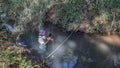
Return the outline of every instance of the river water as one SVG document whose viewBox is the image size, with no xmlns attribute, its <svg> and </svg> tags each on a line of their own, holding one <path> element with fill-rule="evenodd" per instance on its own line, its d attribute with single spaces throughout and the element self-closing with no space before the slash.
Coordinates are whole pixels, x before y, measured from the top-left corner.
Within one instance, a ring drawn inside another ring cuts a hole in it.
<svg viewBox="0 0 120 68">
<path fill-rule="evenodd" d="M 50 42 L 47 46 L 47 50 L 44 54 L 44 58 L 49 57 L 46 60 L 47 63 L 50 68 L 120 68 L 120 36 L 116 35 L 109 35 L 103 36 L 95 34 L 86 34 L 79 32 L 75 32 L 71 35 L 69 39 L 68 39 L 63 43 L 61 47 L 59 47 L 62 42 L 69 36 L 71 32 L 64 32 L 57 27 L 52 25 L 50 26 L 49 26 L 45 29 L 47 33 L 47 34 L 52 33 L 53 37 L 54 40 Z M 30 44 L 32 48 L 30 49 L 35 50 L 40 54 L 37 55 L 42 56 L 41 51 L 38 46 L 39 46 L 37 39 L 37 36 L 30 34 L 32 35 L 27 37 L 30 37 L 26 39 Z M 51 55 L 50 55 L 55 49 L 56 51 Z M 58 46 L 59 48 L 56 50 L 56 49 Z"/>
<path fill-rule="evenodd" d="M 86 34 L 79 32 L 74 32 L 66 42 L 60 47 L 59 46 L 63 41 L 67 37 L 69 36 L 71 32 L 64 32 L 56 27 L 51 26 L 50 28 L 46 28 L 46 32 L 48 33 L 52 33 L 54 37 L 54 41 L 50 42 L 47 46 L 47 50 L 45 54 L 45 57 L 48 57 L 55 49 L 56 51 L 48 58 L 46 60 L 47 64 L 52 68 L 120 68 L 119 66 L 120 62 L 120 52 L 119 54 L 120 46 L 120 37 L 116 35 L 104 36 L 93 34 Z M 35 46 L 38 51 L 40 51 L 37 44 Z M 56 50 L 56 49 L 58 46 L 59 48 Z"/>
</svg>

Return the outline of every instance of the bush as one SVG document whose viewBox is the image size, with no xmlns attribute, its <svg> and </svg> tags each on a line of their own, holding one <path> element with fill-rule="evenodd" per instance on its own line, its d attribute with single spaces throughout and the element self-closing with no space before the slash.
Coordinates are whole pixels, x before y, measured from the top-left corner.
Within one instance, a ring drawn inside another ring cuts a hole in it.
<svg viewBox="0 0 120 68">
<path fill-rule="evenodd" d="M 15 64 L 17 64 L 16 68 L 28 68 L 32 67 L 32 65 L 31 61 L 27 60 L 25 59 L 27 58 L 20 57 L 20 56 L 15 54 L 12 52 L 8 50 L 6 50 L 1 52 L 0 51 L 1 56 L 0 54 L 0 60 L 1 60 L 5 63 L 7 67 L 11 66 L 15 66 Z"/>
</svg>

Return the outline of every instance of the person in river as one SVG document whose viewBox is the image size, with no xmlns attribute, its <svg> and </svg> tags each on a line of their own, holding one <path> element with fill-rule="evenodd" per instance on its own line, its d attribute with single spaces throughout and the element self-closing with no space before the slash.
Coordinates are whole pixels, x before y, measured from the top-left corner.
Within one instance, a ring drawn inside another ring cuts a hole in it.
<svg viewBox="0 0 120 68">
<path fill-rule="evenodd" d="M 39 32 L 39 36 L 38 41 L 40 45 L 39 44 L 39 48 L 44 52 L 46 51 L 46 46 L 48 43 L 49 42 L 53 39 L 49 36 L 47 38 L 45 35 L 46 33 L 44 29 L 41 29 Z"/>
</svg>

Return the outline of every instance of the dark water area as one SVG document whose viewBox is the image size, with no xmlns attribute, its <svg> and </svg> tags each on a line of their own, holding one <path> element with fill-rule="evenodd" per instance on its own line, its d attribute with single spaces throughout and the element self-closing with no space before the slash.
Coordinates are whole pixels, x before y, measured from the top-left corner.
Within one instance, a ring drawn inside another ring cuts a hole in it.
<svg viewBox="0 0 120 68">
<path fill-rule="evenodd" d="M 44 26 L 47 36 L 50 32 L 53 36 L 53 38 L 54 40 L 48 43 L 47 46 L 47 51 L 45 53 L 41 53 L 41 50 L 39 49 L 38 36 L 38 31 L 30 32 L 27 33 L 21 40 L 25 42 L 26 45 L 28 45 L 27 48 L 29 47 L 33 54 L 40 57 L 41 58 L 46 58 L 46 62 L 49 67 L 52 68 L 120 68 L 119 66 L 120 64 L 120 52 L 119 54 L 120 47 L 118 46 L 113 46 L 116 44 L 110 44 L 106 42 L 104 41 L 106 40 L 101 39 L 101 37 L 100 35 L 90 34 L 86 34 L 82 32 L 78 31 L 77 32 L 73 32 L 73 34 L 65 41 L 63 40 L 66 39 L 72 32 L 65 32 L 60 28 L 56 25 L 55 25 L 48 24 Z M 63 41 L 65 42 L 61 46 L 60 46 Z M 45 57 L 49 57 L 47 58 Z M 54 54 L 51 54 L 52 53 Z"/>
<path fill-rule="evenodd" d="M 115 51 L 120 49 L 120 47 L 113 46 L 116 44 L 110 44 L 106 42 L 102 39 L 100 39 L 101 36 L 100 35 L 90 34 L 86 34 L 82 32 L 81 32 L 77 31 L 79 32 L 74 32 L 66 42 L 50 57 L 55 60 L 51 61 L 54 63 L 50 65 L 54 65 L 50 68 L 65 68 L 65 67 L 60 67 L 65 64 L 62 64 L 66 62 L 67 61 L 65 59 L 62 59 L 67 56 L 68 56 L 67 60 L 68 60 L 71 61 L 73 60 L 70 60 L 68 55 L 72 55 L 72 59 L 75 60 L 76 64 L 75 62 L 72 68 L 119 68 L 119 59 L 120 61 L 119 56 L 120 58 L 119 54 L 120 54 L 118 50 L 117 52 Z M 54 40 L 55 38 L 54 44 L 52 41 L 50 45 L 48 45 L 48 54 L 49 54 L 53 51 L 54 51 L 55 48 L 59 46 L 59 45 L 56 44 L 60 44 L 62 40 L 69 36 L 69 34 L 72 32 L 61 32 L 63 31 L 59 29 L 53 25 L 53 26 L 46 27 L 49 29 L 45 29 L 52 32 L 55 36 Z M 71 67 L 67 67 L 66 68 L 70 68 Z M 64 62 L 63 60 L 64 60 L 65 60 Z"/>
</svg>

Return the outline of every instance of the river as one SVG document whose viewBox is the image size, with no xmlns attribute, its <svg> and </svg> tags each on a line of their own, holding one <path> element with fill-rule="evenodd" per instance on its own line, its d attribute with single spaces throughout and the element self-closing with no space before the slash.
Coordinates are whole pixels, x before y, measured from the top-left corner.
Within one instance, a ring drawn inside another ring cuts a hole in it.
<svg viewBox="0 0 120 68">
<path fill-rule="evenodd" d="M 53 37 L 54 40 L 50 42 L 47 46 L 47 50 L 45 54 L 44 58 L 46 58 L 46 63 L 47 61 L 48 66 L 50 66 L 50 68 L 120 68 L 120 36 L 116 35 L 107 35 L 91 34 L 87 34 L 77 31 L 79 32 L 73 32 L 71 36 L 65 41 L 64 40 L 65 39 L 72 33 L 70 32 L 64 32 L 59 28 L 55 25 L 47 25 L 45 28 L 47 34 L 52 33 Z M 29 49 L 34 50 L 36 50 L 37 51 L 39 56 L 41 56 L 41 52 L 39 48 L 38 47 L 39 45 L 37 39 L 37 35 L 35 31 L 35 34 L 29 34 L 26 38 L 27 41 L 26 42 L 32 47 Z M 63 43 L 62 45 L 60 44 Z M 64 43 L 62 42 L 64 41 Z M 60 48 L 57 48 L 58 47 Z"/>
<path fill-rule="evenodd" d="M 69 39 L 68 38 L 61 47 L 60 45 L 63 41 L 65 39 L 69 36 L 71 32 L 64 32 L 56 27 L 52 26 L 51 26 L 47 28 L 46 29 L 47 33 L 52 33 L 54 37 L 54 41 L 50 42 L 47 46 L 47 50 L 45 58 L 46 57 L 50 56 L 46 60 L 47 64 L 52 68 L 119 68 L 120 60 L 120 52 L 119 54 L 120 46 L 120 37 L 117 35 L 104 35 L 104 36 L 96 34 L 86 34 L 79 32 L 75 32 L 71 35 Z M 34 45 L 33 50 L 34 48 L 39 51 L 38 44 L 36 45 Z M 58 46 L 59 48 L 56 51 L 56 49 Z M 49 54 L 54 53 L 51 55 Z"/>
</svg>

